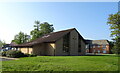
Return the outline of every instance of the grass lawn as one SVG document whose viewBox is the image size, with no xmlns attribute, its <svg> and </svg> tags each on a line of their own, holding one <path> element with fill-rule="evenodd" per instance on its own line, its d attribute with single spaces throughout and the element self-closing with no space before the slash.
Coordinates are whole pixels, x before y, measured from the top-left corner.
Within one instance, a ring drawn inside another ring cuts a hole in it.
<svg viewBox="0 0 120 73">
<path fill-rule="evenodd" d="M 118 56 L 112 55 L 105 55 L 103 56 L 44 56 L 32 57 L 28 57 L 20 58 L 20 60 L 19 60 L 3 61 L 2 64 L 2 70 L 5 71 L 117 71 L 118 69 Z"/>
</svg>

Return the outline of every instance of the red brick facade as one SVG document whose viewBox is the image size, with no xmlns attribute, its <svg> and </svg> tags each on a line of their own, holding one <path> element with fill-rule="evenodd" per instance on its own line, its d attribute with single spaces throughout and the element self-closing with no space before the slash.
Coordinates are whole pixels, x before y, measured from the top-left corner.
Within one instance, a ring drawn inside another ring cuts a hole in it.
<svg viewBox="0 0 120 73">
<path fill-rule="evenodd" d="M 109 54 L 110 53 L 109 44 L 107 40 L 106 41 L 104 40 L 99 40 L 95 41 L 91 40 L 91 44 L 90 42 L 87 42 L 86 53 L 90 53 L 103 54 Z M 100 43 L 103 42 L 103 44 Z M 94 43 L 95 43 L 95 44 L 94 45 Z"/>
<path fill-rule="evenodd" d="M 109 45 L 101 45 L 97 46 L 93 46 L 93 47 L 89 49 L 89 53 L 98 53 L 109 54 Z"/>
</svg>

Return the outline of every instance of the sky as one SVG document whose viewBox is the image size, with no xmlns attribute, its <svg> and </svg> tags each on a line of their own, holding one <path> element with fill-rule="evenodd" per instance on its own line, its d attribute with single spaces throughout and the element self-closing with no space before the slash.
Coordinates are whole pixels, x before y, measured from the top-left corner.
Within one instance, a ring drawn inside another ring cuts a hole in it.
<svg viewBox="0 0 120 73">
<path fill-rule="evenodd" d="M 95 40 L 99 40 L 104 39 L 111 40 L 110 33 L 109 25 L 107 25 L 109 14 L 115 14 L 118 10 L 118 2 L 1 2 L 0 5 L 0 39 L 6 41 L 4 42 L 9 43 L 15 38 L 13 37 L 21 31 L 29 34 L 30 34 L 30 31 L 34 29 L 33 25 L 35 20 L 39 20 L 42 24 L 42 22 L 47 22 L 51 24 L 53 24 L 53 26 L 55 29 L 55 31 L 53 32 L 58 31 L 72 28 L 76 28 L 83 37 L 83 38 L 88 39 Z"/>
</svg>

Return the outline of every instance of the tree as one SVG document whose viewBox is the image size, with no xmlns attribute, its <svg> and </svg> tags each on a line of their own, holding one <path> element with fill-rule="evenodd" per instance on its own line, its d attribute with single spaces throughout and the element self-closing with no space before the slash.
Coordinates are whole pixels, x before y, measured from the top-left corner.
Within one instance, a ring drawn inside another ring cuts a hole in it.
<svg viewBox="0 0 120 73">
<path fill-rule="evenodd" d="M 112 49 L 112 52 L 116 54 L 120 54 L 120 39 L 116 39 L 115 42 L 115 43 Z"/>
<path fill-rule="evenodd" d="M 35 21 L 34 30 L 33 30 L 29 33 L 32 35 L 32 39 L 30 40 L 35 40 L 35 39 L 40 37 L 43 36 L 43 35 L 54 31 L 54 28 L 52 24 L 50 24 L 47 22 L 40 23 L 39 21 Z"/>
<path fill-rule="evenodd" d="M 36 25 L 33 26 L 37 28 L 35 28 L 38 32 L 40 28 L 39 24 L 41 23 L 39 21 L 35 21 L 35 22 Z"/>
<path fill-rule="evenodd" d="M 0 39 L 0 47 L 1 47 L 6 44 L 5 41 L 1 41 Z"/>
<path fill-rule="evenodd" d="M 17 35 L 14 36 L 14 40 L 11 41 L 14 42 L 17 44 L 21 44 L 29 41 L 30 40 L 30 36 L 20 31 Z"/>
<path fill-rule="evenodd" d="M 109 45 L 110 50 L 110 54 L 111 54 L 115 53 L 114 48 L 114 46 L 115 42 L 111 41 L 109 41 L 109 43 L 110 47 Z"/>
<path fill-rule="evenodd" d="M 120 54 L 120 12 L 115 13 L 117 14 L 110 14 L 108 20 L 108 22 L 107 22 L 110 26 L 111 32 L 111 36 L 115 39 L 115 43 L 113 48 L 115 53 L 118 54 Z"/>
<path fill-rule="evenodd" d="M 119 37 L 120 35 L 120 12 L 119 12 L 115 14 L 110 14 L 108 20 L 108 22 L 106 22 L 110 25 L 110 29 L 113 30 L 111 32 L 111 36 L 114 36 L 115 34 L 115 37 Z"/>
</svg>

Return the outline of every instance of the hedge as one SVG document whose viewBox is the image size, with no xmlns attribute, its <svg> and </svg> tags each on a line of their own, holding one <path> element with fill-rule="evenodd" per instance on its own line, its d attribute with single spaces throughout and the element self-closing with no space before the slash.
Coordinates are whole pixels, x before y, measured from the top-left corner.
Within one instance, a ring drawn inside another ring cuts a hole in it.
<svg viewBox="0 0 120 73">
<path fill-rule="evenodd" d="M 10 50 L 6 51 L 0 52 L 0 55 L 3 56 L 14 58 L 25 57 L 33 57 L 38 55 L 32 54 L 25 54 L 20 51 L 13 50 Z"/>
<path fill-rule="evenodd" d="M 6 52 L 6 56 L 9 57 L 15 58 L 24 57 L 24 54 L 20 51 L 13 50 L 9 50 L 7 51 Z"/>
</svg>

